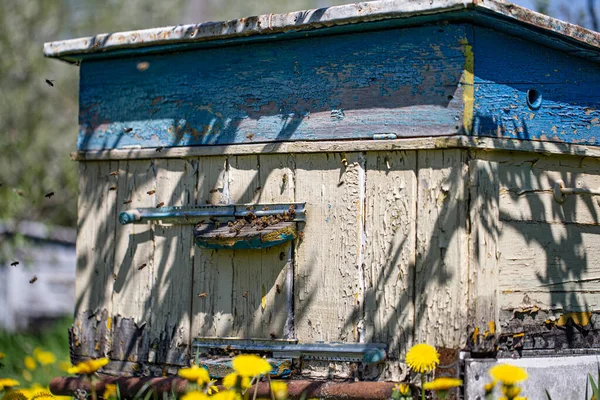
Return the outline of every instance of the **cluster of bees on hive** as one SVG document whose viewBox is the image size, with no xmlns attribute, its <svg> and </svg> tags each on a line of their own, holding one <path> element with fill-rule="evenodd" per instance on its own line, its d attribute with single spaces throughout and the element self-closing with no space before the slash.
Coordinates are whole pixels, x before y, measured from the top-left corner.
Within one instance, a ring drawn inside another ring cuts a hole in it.
<svg viewBox="0 0 600 400">
<path fill-rule="evenodd" d="M 280 214 L 259 217 L 253 212 L 253 207 L 251 206 L 247 208 L 249 212 L 248 216 L 237 219 L 235 222 L 230 221 L 228 222 L 229 232 L 239 234 L 240 231 L 244 226 L 249 225 L 259 231 L 281 222 L 286 222 L 293 221 L 296 213 L 294 205 L 290 205 L 289 209 Z M 266 211 L 270 208 L 265 206 L 262 210 Z"/>
</svg>

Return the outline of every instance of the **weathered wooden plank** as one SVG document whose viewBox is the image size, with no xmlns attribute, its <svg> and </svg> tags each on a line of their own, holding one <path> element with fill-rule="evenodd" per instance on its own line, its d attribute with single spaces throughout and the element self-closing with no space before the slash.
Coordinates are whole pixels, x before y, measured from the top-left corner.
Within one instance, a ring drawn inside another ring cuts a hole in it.
<svg viewBox="0 0 600 400">
<path fill-rule="evenodd" d="M 193 222 L 187 225 L 164 225 L 160 223 L 154 225 L 154 261 L 153 294 L 154 302 L 150 330 L 150 346 L 149 361 L 164 364 L 187 365 L 189 357 L 193 274 L 193 263 L 191 257 L 193 250 Z M 167 206 L 182 206 L 194 204 L 197 183 L 196 160 L 160 159 L 156 161 L 156 201 Z"/>
<path fill-rule="evenodd" d="M 499 210 L 499 196 L 498 163 L 491 161 L 476 159 L 469 162 L 469 194 L 470 198 L 469 223 L 470 229 L 469 250 L 469 329 L 473 343 L 472 351 L 483 352 L 494 352 L 496 327 L 499 327 L 498 274 L 498 237 L 500 229 Z"/>
<path fill-rule="evenodd" d="M 232 297 L 234 318 L 233 336 L 261 338 L 282 338 L 287 317 L 287 303 L 286 266 L 288 259 L 288 250 L 292 244 L 288 243 L 267 249 L 251 250 L 237 250 L 233 252 L 233 288 Z M 229 182 L 231 201 L 236 204 L 253 203 L 294 202 L 293 185 L 288 182 L 284 185 L 283 176 L 293 177 L 288 155 L 266 155 L 260 156 L 230 157 Z"/>
<path fill-rule="evenodd" d="M 566 187 L 579 188 L 587 188 L 596 191 L 600 186 L 600 163 L 596 160 L 588 158 L 553 156 L 540 156 L 530 155 L 529 157 L 521 156 L 513 156 L 509 159 L 505 159 L 499 171 L 499 175 L 501 183 L 500 202 L 500 216 L 502 220 L 560 223 L 598 224 L 600 220 L 600 206 L 597 201 L 598 196 L 582 195 L 568 195 L 563 205 L 554 199 L 553 191 L 556 181 L 563 180 Z"/>
<path fill-rule="evenodd" d="M 553 224 L 509 221 L 503 223 L 503 228 L 499 237 L 499 249 L 501 256 L 499 262 L 499 274 L 500 304 L 503 309 L 522 308 L 526 305 L 538 307 L 543 310 L 562 309 L 566 311 L 600 310 L 600 253 L 597 242 L 600 226 Z"/>
<path fill-rule="evenodd" d="M 123 225 L 117 224 L 115 231 L 116 248 L 113 273 L 114 281 L 114 290 L 112 300 L 112 310 L 114 318 L 115 330 L 113 337 L 113 351 L 111 357 L 117 360 L 146 361 L 148 357 L 149 335 L 148 336 L 150 318 L 153 311 L 154 262 L 153 258 L 155 246 L 152 224 L 133 224 Z M 156 170 L 155 161 L 149 160 L 132 161 L 119 161 L 117 196 L 118 212 L 137 207 L 156 207 Z"/>
<path fill-rule="evenodd" d="M 476 27 L 475 66 L 476 75 L 475 84 L 475 134 L 486 136 L 494 136 L 585 144 L 598 144 L 600 135 L 600 102 L 597 95 L 600 90 L 600 67 L 596 63 L 536 44 L 526 40 L 481 27 Z M 527 103 L 527 91 L 534 88 L 542 97 L 541 107 L 537 109 L 530 108 Z M 499 69 L 497 62 L 499 53 L 506 62 Z"/>
<path fill-rule="evenodd" d="M 106 161 L 102 162 L 79 162 L 78 239 L 76 249 L 77 261 L 75 320 L 72 331 L 73 337 L 71 348 L 72 353 L 81 357 L 102 357 L 107 355 L 110 350 L 111 320 L 111 300 L 113 289 L 113 265 L 115 252 L 116 194 L 118 176 L 110 173 L 118 169 L 118 161 Z"/>
<path fill-rule="evenodd" d="M 458 84 L 464 65 L 463 43 L 470 33 L 463 25 L 448 25 L 443 27 L 425 26 L 285 41 L 232 46 L 185 52 L 118 59 L 92 60 L 81 65 L 79 150 L 109 149 L 114 148 L 228 144 L 272 141 L 371 138 L 374 133 L 395 133 L 401 136 L 435 136 L 461 133 L 462 91 Z M 151 66 L 140 72 L 136 67 L 142 61 Z"/>
<path fill-rule="evenodd" d="M 418 152 L 417 168 L 418 172 L 416 245 L 415 320 L 415 342 L 435 343 L 439 347 L 457 348 L 464 345 L 466 338 L 468 294 L 468 236 L 466 230 L 467 200 L 467 187 L 468 176 L 465 152 L 457 150 Z"/>
<path fill-rule="evenodd" d="M 78 161 L 166 158 L 189 158 L 201 156 L 271 154 L 330 153 L 334 152 L 373 151 L 400 151 L 453 148 L 478 149 L 490 151 L 510 151 L 531 153 L 554 154 L 569 156 L 591 157 L 600 158 L 600 149 L 596 146 L 500 138 L 476 137 L 461 135 L 444 137 L 401 138 L 393 140 L 364 140 L 324 141 L 310 142 L 304 141 L 273 143 L 180 147 L 167 148 L 158 153 L 153 149 L 108 150 L 95 150 L 76 152 L 71 153 L 71 159 Z"/>
<path fill-rule="evenodd" d="M 233 323 L 232 287 L 233 275 L 232 259 L 233 252 L 225 250 L 206 250 L 194 246 L 194 262 L 192 318 L 192 335 L 206 337 L 224 337 L 231 336 Z M 197 204 L 205 204 L 207 200 L 213 204 L 225 204 L 229 202 L 228 162 L 226 157 L 202 157 L 197 160 L 198 182 L 196 200 Z"/>
<path fill-rule="evenodd" d="M 414 316 L 415 241 L 416 213 L 416 164 L 417 152 L 371 152 L 366 155 L 365 253 L 364 257 L 366 290 L 364 309 L 365 316 L 366 342 L 388 343 L 388 356 L 393 359 L 404 354 L 412 343 Z"/>
<path fill-rule="evenodd" d="M 360 172 L 364 167 L 358 153 L 331 154 L 297 155 L 296 160 L 296 202 L 306 202 L 307 220 L 304 229 L 303 238 L 299 240 L 296 251 L 295 297 L 296 332 L 298 340 L 305 342 L 324 341 L 336 341 L 353 342 L 359 340 L 359 322 L 362 318 L 362 305 L 357 302 L 362 296 L 361 289 L 364 285 L 364 277 L 359 272 L 358 265 L 361 241 L 359 226 L 364 223 L 360 214 Z"/>
</svg>

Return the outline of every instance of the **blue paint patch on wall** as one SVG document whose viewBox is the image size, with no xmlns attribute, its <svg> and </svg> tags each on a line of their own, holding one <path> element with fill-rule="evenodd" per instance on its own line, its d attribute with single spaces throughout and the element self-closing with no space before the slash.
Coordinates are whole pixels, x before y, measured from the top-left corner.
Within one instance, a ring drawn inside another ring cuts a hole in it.
<svg viewBox="0 0 600 400">
<path fill-rule="evenodd" d="M 471 40 L 471 27 L 466 25 L 436 25 L 281 41 L 256 43 L 158 55 L 88 61 L 81 65 L 79 150 L 114 149 L 132 147 L 185 146 L 280 141 L 372 138 L 377 133 L 395 133 L 398 137 L 446 135 L 462 132 L 462 98 L 459 83 L 465 60 L 462 42 Z"/>
<path fill-rule="evenodd" d="M 477 27 L 475 31 L 475 80 L 474 135 L 600 145 L 600 64 L 596 63 L 514 37 L 483 28 Z M 542 96 L 539 108 L 531 107 L 527 100 L 529 90 Z"/>
</svg>

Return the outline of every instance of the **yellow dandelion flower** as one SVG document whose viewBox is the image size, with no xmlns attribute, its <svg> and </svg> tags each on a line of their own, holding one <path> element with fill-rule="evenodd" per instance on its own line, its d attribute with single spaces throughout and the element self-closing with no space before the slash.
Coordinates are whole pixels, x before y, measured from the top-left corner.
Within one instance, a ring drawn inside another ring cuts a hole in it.
<svg viewBox="0 0 600 400">
<path fill-rule="evenodd" d="M 5 394 L 2 398 L 2 400 L 27 400 L 27 396 L 20 391 L 9 391 L 9 392 Z"/>
<path fill-rule="evenodd" d="M 425 390 L 438 391 L 446 391 L 453 388 L 461 386 L 463 382 L 460 379 L 443 377 L 439 377 L 432 381 L 424 384 L 423 387 Z"/>
<path fill-rule="evenodd" d="M 232 365 L 235 371 L 242 376 L 252 377 L 265 374 L 270 372 L 273 368 L 266 360 L 256 355 L 249 354 L 247 355 L 240 355 L 235 357 L 232 362 Z"/>
<path fill-rule="evenodd" d="M 282 381 L 272 381 L 270 387 L 276 399 L 277 400 L 283 400 L 287 399 L 288 395 L 288 388 L 286 383 Z"/>
<path fill-rule="evenodd" d="M 36 357 L 40 364 L 44 365 L 48 365 L 53 364 L 56 362 L 56 357 L 52 352 L 48 351 L 40 351 L 36 356 Z"/>
<path fill-rule="evenodd" d="M 181 400 L 209 400 L 209 396 L 201 392 L 197 391 L 191 391 L 181 397 Z"/>
<path fill-rule="evenodd" d="M 250 387 L 251 379 L 248 377 L 244 377 L 234 372 L 227 375 L 223 378 L 222 384 L 226 389 L 230 389 L 235 388 L 238 386 L 243 390 L 244 390 Z"/>
<path fill-rule="evenodd" d="M 25 370 L 22 371 L 22 375 L 25 380 L 29 382 L 32 381 L 33 377 L 30 371 L 25 369 Z"/>
<path fill-rule="evenodd" d="M 418 373 L 427 373 L 433 371 L 439 363 L 439 355 L 435 348 L 427 344 L 417 344 L 409 350 L 406 356 L 406 363 L 412 370 Z"/>
<path fill-rule="evenodd" d="M 517 386 L 513 385 L 503 385 L 502 388 L 502 393 L 507 397 L 513 399 L 511 398 L 516 398 L 521 392 L 521 388 Z"/>
<path fill-rule="evenodd" d="M 192 367 L 188 368 L 179 369 L 178 374 L 179 376 L 191 382 L 196 381 L 200 385 L 204 385 L 210 381 L 209 373 L 206 369 L 197 365 L 193 365 Z"/>
<path fill-rule="evenodd" d="M 0 390 L 3 390 L 7 388 L 11 388 L 19 385 L 20 383 L 17 381 L 13 379 L 7 378 L 2 378 L 4 379 L 0 379 Z"/>
<path fill-rule="evenodd" d="M 30 400 L 55 400 L 55 396 L 53 396 L 50 392 L 46 391 L 42 391 L 35 394 L 35 395 L 30 398 Z"/>
<path fill-rule="evenodd" d="M 511 398 L 511 400 L 528 400 L 527 397 L 520 396 L 516 396 L 518 397 Z M 505 397 L 502 397 L 498 400 L 510 400 Z"/>
<path fill-rule="evenodd" d="M 216 383 L 216 380 L 213 380 L 209 382 L 207 386 L 207 392 L 210 396 L 211 395 L 220 391 Z"/>
<path fill-rule="evenodd" d="M 404 396 L 408 396 L 410 393 L 410 387 L 408 384 L 404 383 L 399 383 L 394 386 L 393 390 L 398 392 L 402 395 Z"/>
<path fill-rule="evenodd" d="M 528 376 L 527 372 L 522 368 L 513 365 L 507 364 L 501 364 L 493 366 L 489 371 L 490 376 L 495 380 L 501 382 L 505 385 L 513 385 L 519 382 L 526 380 Z"/>
<path fill-rule="evenodd" d="M 103 398 L 106 399 L 115 399 L 118 397 L 117 392 L 117 385 L 115 384 L 105 384 L 105 389 L 103 393 Z"/>
<path fill-rule="evenodd" d="M 485 394 L 488 395 L 492 393 L 495 387 L 497 382 L 495 380 L 493 381 L 488 383 L 484 385 Z"/>
<path fill-rule="evenodd" d="M 6 356 L 6 354 L 1 352 L 0 353 L 0 360 L 4 359 Z"/>
<path fill-rule="evenodd" d="M 30 356 L 26 356 L 24 360 L 24 364 L 27 369 L 31 370 L 35 370 L 37 366 L 37 365 L 34 358 Z"/>
<path fill-rule="evenodd" d="M 67 372 L 70 374 L 80 374 L 91 375 L 97 371 L 101 368 L 109 363 L 109 359 L 105 358 L 94 360 L 87 360 L 76 365 L 68 369 Z"/>
<path fill-rule="evenodd" d="M 242 399 L 241 395 L 233 391 L 226 390 L 228 391 L 224 391 L 217 393 L 217 394 L 210 397 L 211 400 L 240 400 Z"/>
</svg>

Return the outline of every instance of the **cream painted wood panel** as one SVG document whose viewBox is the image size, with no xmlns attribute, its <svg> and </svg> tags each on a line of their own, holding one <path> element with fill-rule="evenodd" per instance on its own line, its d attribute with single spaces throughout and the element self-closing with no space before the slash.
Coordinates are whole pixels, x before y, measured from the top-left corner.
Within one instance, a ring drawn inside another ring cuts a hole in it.
<svg viewBox="0 0 600 400">
<path fill-rule="evenodd" d="M 115 236 L 117 185 L 118 178 L 117 173 L 119 162 L 79 162 L 78 237 L 76 248 L 77 264 L 75 318 L 73 329 L 75 339 L 73 349 L 78 356 L 101 357 L 106 356 L 110 350 L 110 339 L 112 324 L 112 306 L 111 301 L 113 289 L 113 266 L 115 251 Z"/>
<path fill-rule="evenodd" d="M 461 150 L 443 150 L 441 151 L 419 151 L 417 164 L 418 178 L 416 244 L 417 254 L 416 260 L 415 341 L 431 343 L 439 347 L 458 348 L 466 342 L 466 325 L 468 298 L 468 237 L 466 229 L 468 171 L 465 152 Z"/>
<path fill-rule="evenodd" d="M 388 356 L 393 359 L 404 356 L 406 351 L 412 344 L 414 315 L 415 241 L 416 211 L 416 152 L 371 152 L 366 154 L 366 166 L 365 249 L 364 264 L 366 293 L 364 306 L 366 335 L 365 342 L 389 343 Z"/>
<path fill-rule="evenodd" d="M 364 161 L 358 153 L 336 154 L 296 154 L 296 202 L 306 202 L 307 218 L 302 237 L 299 241 L 296 250 L 295 299 L 296 335 L 300 342 L 331 341 L 355 342 L 359 340 L 359 323 L 362 317 L 362 305 L 358 303 L 362 295 L 361 286 L 364 278 L 358 265 L 363 221 L 360 213 L 361 205 L 361 185 L 360 174 L 364 172 Z"/>
</svg>

